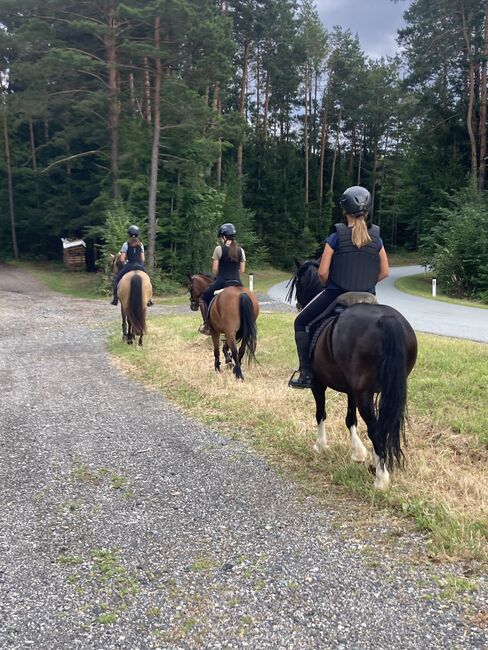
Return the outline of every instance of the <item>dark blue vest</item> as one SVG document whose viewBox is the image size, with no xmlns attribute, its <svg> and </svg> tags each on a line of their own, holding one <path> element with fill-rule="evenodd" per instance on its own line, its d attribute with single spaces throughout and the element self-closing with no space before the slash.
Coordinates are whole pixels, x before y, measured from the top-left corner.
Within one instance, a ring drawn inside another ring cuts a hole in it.
<svg viewBox="0 0 488 650">
<path fill-rule="evenodd" d="M 339 240 L 339 244 L 332 257 L 329 279 L 344 291 L 369 291 L 374 288 L 377 282 L 380 268 L 379 253 L 377 245 L 380 238 L 380 230 L 378 226 L 374 225 L 367 229 L 372 241 L 359 249 L 352 244 L 352 229 L 341 223 L 335 224 Z"/>
<path fill-rule="evenodd" d="M 135 246 L 131 246 L 128 241 L 127 259 L 127 263 L 132 264 L 138 263 L 141 264 L 142 262 L 142 245 Z"/>
<path fill-rule="evenodd" d="M 219 261 L 219 265 L 218 278 L 225 280 L 239 280 L 240 276 L 239 272 L 240 264 L 242 260 L 242 251 L 240 247 L 237 248 L 237 261 L 232 261 L 229 256 L 229 249 L 226 245 L 222 245 L 222 255 Z"/>
</svg>

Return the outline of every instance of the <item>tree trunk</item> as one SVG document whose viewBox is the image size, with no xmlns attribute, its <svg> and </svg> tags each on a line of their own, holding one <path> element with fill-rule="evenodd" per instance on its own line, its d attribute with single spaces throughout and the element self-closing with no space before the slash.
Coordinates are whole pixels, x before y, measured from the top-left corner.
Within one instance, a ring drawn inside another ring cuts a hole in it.
<svg viewBox="0 0 488 650">
<path fill-rule="evenodd" d="M 7 110 L 5 102 L 3 108 L 3 122 L 4 140 L 5 158 L 7 177 L 8 200 L 9 204 L 9 215 L 11 227 L 12 246 L 15 260 L 19 258 L 16 233 L 15 214 L 13 196 L 13 188 L 12 173 L 10 151 L 9 135 L 7 121 Z"/>
<path fill-rule="evenodd" d="M 219 154 L 216 163 L 216 182 L 218 187 L 220 187 L 222 182 L 222 139 L 223 138 L 219 137 L 220 148 L 219 149 Z M 215 85 L 216 108 L 217 120 L 221 114 L 222 107 L 221 96 L 221 82 L 217 81 Z"/>
<path fill-rule="evenodd" d="M 325 99 L 325 103 L 323 99 L 322 114 L 322 126 L 321 139 L 320 152 L 319 175 L 318 181 L 319 199 L 319 206 L 320 212 L 322 211 L 323 199 L 324 172 L 325 164 L 325 154 L 327 143 L 329 126 L 328 119 L 328 105 L 332 84 L 333 77 L 331 75 L 329 78 Z"/>
<path fill-rule="evenodd" d="M 107 25 L 109 29 L 104 39 L 107 60 L 108 72 L 109 102 L 110 106 L 109 113 L 109 121 L 111 137 L 111 158 L 112 194 L 114 198 L 118 198 L 119 194 L 118 179 L 119 174 L 118 163 L 118 147 L 120 108 L 118 95 L 117 74 L 117 57 L 115 32 L 116 26 L 116 21 L 113 8 L 109 8 L 107 16 Z"/>
<path fill-rule="evenodd" d="M 308 110 L 309 88 L 309 83 L 308 68 L 305 73 L 304 106 L 304 155 L 305 175 L 304 179 L 305 183 L 304 194 L 304 204 L 307 208 L 309 201 L 309 161 L 308 138 Z"/>
<path fill-rule="evenodd" d="M 37 160 L 36 151 L 35 138 L 34 127 L 32 119 L 29 119 L 29 131 L 31 151 L 32 164 L 32 168 L 34 172 L 35 182 L 36 197 L 37 207 L 40 207 L 39 184 L 37 174 Z"/>
<path fill-rule="evenodd" d="M 245 104 L 248 70 L 248 50 L 249 46 L 248 41 L 248 37 L 246 37 L 244 45 L 242 71 L 242 77 L 240 93 L 239 111 L 242 118 L 245 116 Z M 242 206 L 242 187 L 243 165 L 243 143 L 241 139 L 237 146 L 237 166 L 238 188 L 238 204 Z"/>
<path fill-rule="evenodd" d="M 474 179 L 476 179 L 478 170 L 477 159 L 477 145 L 475 132 L 473 126 L 474 97 L 475 93 L 475 76 L 471 45 L 467 29 L 464 10 L 464 7 L 462 11 L 462 27 L 466 48 L 466 52 L 469 60 L 468 81 L 468 107 L 466 119 L 467 127 L 471 150 L 471 173 Z"/>
<path fill-rule="evenodd" d="M 269 73 L 267 73 L 266 76 L 265 92 L 264 109 L 263 129 L 264 135 L 264 139 L 268 138 L 267 137 L 268 123 L 269 100 Z"/>
<path fill-rule="evenodd" d="M 484 40 L 484 56 L 482 64 L 481 75 L 480 110 L 479 124 L 480 146 L 479 181 L 479 190 L 483 191 L 485 187 L 486 166 L 487 144 L 487 86 L 488 80 L 487 76 L 488 54 L 488 0 L 486 0 L 485 7 Z"/>
<path fill-rule="evenodd" d="M 357 185 L 359 186 L 361 183 L 361 173 L 362 157 L 364 145 L 365 132 L 365 128 L 363 124 L 359 152 L 358 168 L 357 179 Z"/>
<path fill-rule="evenodd" d="M 155 263 L 155 253 L 156 231 L 157 222 L 156 217 L 156 207 L 158 180 L 159 150 L 160 148 L 160 107 L 161 85 L 162 73 L 160 56 L 157 55 L 154 62 L 155 66 L 153 109 L 153 133 L 151 157 L 151 167 L 148 212 L 148 267 L 153 271 Z M 154 20 L 154 45 L 156 50 L 160 50 L 160 17 L 156 16 Z"/>
<path fill-rule="evenodd" d="M 335 172 L 336 162 L 339 145 L 340 127 L 342 116 L 342 106 L 339 112 L 339 117 L 338 121 L 336 141 L 334 151 L 330 183 L 329 192 L 331 196 L 333 191 Z"/>
<path fill-rule="evenodd" d="M 143 95 L 145 100 L 145 119 L 150 125 L 152 121 L 151 92 L 149 70 L 148 58 L 144 56 L 144 91 Z"/>
</svg>

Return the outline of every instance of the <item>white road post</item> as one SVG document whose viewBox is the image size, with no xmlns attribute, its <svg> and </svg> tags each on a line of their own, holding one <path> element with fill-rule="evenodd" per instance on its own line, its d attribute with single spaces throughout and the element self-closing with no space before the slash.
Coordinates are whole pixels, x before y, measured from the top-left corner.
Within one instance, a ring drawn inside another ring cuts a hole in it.
<svg viewBox="0 0 488 650">
<path fill-rule="evenodd" d="M 432 278 L 432 296 L 435 297 L 436 297 L 436 279 L 434 278 Z"/>
<path fill-rule="evenodd" d="M 253 291 L 253 287 L 254 279 L 253 273 L 249 273 L 249 287 L 250 291 Z"/>
</svg>

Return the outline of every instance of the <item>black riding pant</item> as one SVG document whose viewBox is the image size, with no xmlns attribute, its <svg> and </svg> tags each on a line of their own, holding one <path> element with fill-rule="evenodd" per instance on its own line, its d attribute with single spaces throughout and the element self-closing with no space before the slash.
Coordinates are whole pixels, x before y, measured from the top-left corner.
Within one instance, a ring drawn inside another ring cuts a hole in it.
<svg viewBox="0 0 488 650">
<path fill-rule="evenodd" d="M 203 299 L 208 306 L 212 299 L 216 290 L 222 289 L 229 285 L 231 282 L 233 286 L 243 286 L 241 281 L 237 279 L 231 280 L 220 278 L 217 277 L 215 281 L 211 284 L 208 287 L 202 295 Z"/>
<path fill-rule="evenodd" d="M 140 270 L 145 271 L 144 265 L 140 263 L 127 263 L 118 273 L 114 280 L 114 289 L 116 289 L 120 281 L 125 274 L 131 271 Z"/>
<path fill-rule="evenodd" d="M 295 332 L 306 332 L 308 326 L 314 319 L 319 317 L 336 298 L 346 292 L 342 289 L 338 288 L 326 288 L 311 300 L 299 313 L 294 322 L 294 326 Z"/>
</svg>

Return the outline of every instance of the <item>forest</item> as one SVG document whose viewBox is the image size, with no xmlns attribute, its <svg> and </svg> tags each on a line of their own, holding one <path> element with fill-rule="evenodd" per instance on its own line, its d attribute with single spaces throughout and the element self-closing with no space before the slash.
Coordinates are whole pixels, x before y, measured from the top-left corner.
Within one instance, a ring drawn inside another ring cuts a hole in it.
<svg viewBox="0 0 488 650">
<path fill-rule="evenodd" d="M 398 55 L 373 61 L 362 51 L 358 35 L 337 26 L 321 24 L 314 0 L 0 0 L 0 95 L 2 116 L 0 130 L 0 259 L 62 259 L 61 237 L 82 237 L 86 240 L 89 268 L 120 247 L 130 222 L 141 226 L 150 274 L 177 282 L 191 272 L 208 269 L 219 223 L 234 222 L 251 267 L 266 264 L 290 270 L 294 259 L 318 255 L 332 225 L 343 218 L 337 202 L 346 186 L 362 184 L 372 192 L 372 221 L 380 226 L 386 249 L 419 251 L 419 259 L 431 266 L 452 295 L 488 301 L 487 94 L 488 30 L 488 0 L 416 0 L 405 2 L 404 27 L 398 32 Z"/>
</svg>

